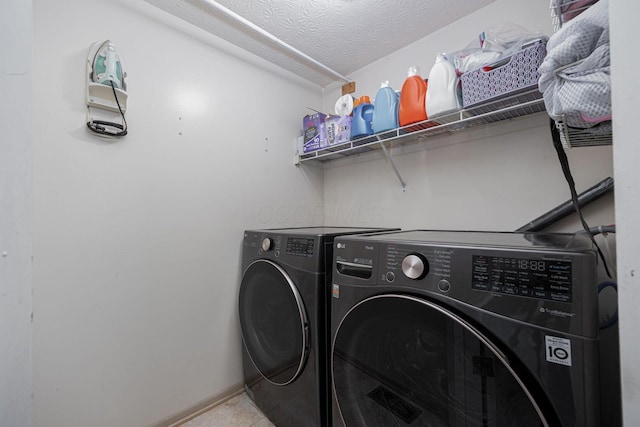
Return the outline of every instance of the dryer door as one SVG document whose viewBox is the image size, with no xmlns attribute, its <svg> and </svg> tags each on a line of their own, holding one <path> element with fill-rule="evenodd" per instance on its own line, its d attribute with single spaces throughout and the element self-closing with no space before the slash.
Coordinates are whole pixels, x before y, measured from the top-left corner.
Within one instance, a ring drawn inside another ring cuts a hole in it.
<svg viewBox="0 0 640 427">
<path fill-rule="evenodd" d="M 291 382 L 299 375 L 307 358 L 309 338 L 308 320 L 301 297 L 291 279 L 281 267 L 269 260 L 259 260 L 254 262 L 245 270 L 241 284 L 239 298 L 239 308 L 242 336 L 245 347 L 254 365 L 267 380 L 278 385 L 285 385 Z"/>
<path fill-rule="evenodd" d="M 332 365 L 334 384 L 334 396 L 346 426 L 503 426 L 540 426 L 559 425 L 543 411 L 524 382 L 514 370 L 500 350 L 475 328 L 457 315 L 431 302 L 405 295 L 380 295 L 363 301 L 350 310 L 339 325 L 333 342 Z"/>
</svg>

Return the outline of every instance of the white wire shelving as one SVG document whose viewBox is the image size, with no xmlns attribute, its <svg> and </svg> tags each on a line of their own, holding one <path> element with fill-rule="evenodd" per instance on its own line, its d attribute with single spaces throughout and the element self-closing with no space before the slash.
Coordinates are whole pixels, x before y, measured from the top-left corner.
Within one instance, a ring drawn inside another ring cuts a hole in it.
<svg viewBox="0 0 640 427">
<path fill-rule="evenodd" d="M 385 155 L 389 157 L 386 149 L 394 145 L 418 141 L 425 141 L 431 137 L 448 133 L 459 132 L 472 127 L 515 118 L 544 111 L 544 104 L 540 93 L 537 88 L 520 93 L 448 114 L 432 119 L 388 131 L 354 139 L 342 144 L 330 146 L 314 151 L 306 153 L 298 153 L 296 157 L 296 164 L 313 161 L 318 162 L 324 162 L 379 149 L 385 150 Z"/>
</svg>

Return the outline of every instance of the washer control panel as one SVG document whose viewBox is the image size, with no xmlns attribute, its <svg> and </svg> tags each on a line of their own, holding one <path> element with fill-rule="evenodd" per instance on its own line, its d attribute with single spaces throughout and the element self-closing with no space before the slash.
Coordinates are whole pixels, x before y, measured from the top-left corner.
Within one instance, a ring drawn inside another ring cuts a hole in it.
<svg viewBox="0 0 640 427">
<path fill-rule="evenodd" d="M 334 268 L 333 285 L 338 290 L 342 287 L 364 287 L 372 293 L 397 292 L 431 296 L 437 299 L 453 300 L 491 312 L 550 328 L 588 334 L 597 329 L 597 272 L 596 253 L 586 243 L 576 242 L 573 235 L 567 236 L 568 243 L 555 235 L 540 235 L 494 234 L 496 241 L 478 242 L 478 234 L 460 232 L 460 241 L 438 241 L 424 242 L 417 239 L 426 232 L 401 232 L 380 235 L 342 237 L 336 239 L 334 247 Z M 557 239 L 559 244 L 547 246 L 548 239 Z M 408 239 L 393 239 L 400 235 Z"/>
<path fill-rule="evenodd" d="M 477 291 L 565 303 L 573 302 L 574 265 L 571 257 L 524 251 L 514 252 L 497 248 L 465 248 L 452 246 L 412 245 L 397 243 L 382 243 L 378 245 L 366 245 L 359 242 L 349 244 L 339 243 L 336 250 L 336 259 L 338 271 L 344 275 L 367 279 L 376 277 L 381 283 L 416 287 L 423 289 L 432 289 L 443 294 L 454 295 L 460 292 Z M 301 249 L 306 246 L 300 243 Z"/>
<path fill-rule="evenodd" d="M 524 296 L 563 302 L 572 302 L 572 269 L 571 262 L 564 260 L 540 259 L 483 255 L 472 255 L 472 288 L 477 290 Z"/>
<path fill-rule="evenodd" d="M 403 276 L 416 282 L 429 276 L 433 276 L 441 278 L 449 278 L 451 271 L 451 263 L 453 251 L 447 248 L 441 248 L 427 247 L 419 248 L 396 244 L 390 244 L 386 246 L 382 245 L 382 258 L 381 263 L 385 268 L 387 281 L 392 282 L 388 279 L 390 275 L 395 278 L 400 271 Z"/>
</svg>

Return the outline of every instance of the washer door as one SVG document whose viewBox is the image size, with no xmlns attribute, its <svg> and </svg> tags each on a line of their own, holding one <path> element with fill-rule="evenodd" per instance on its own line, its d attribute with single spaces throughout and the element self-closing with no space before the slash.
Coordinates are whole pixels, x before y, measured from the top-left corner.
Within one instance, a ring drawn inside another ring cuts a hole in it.
<svg viewBox="0 0 640 427">
<path fill-rule="evenodd" d="M 524 383 L 510 366 L 505 356 L 480 332 L 457 315 L 437 305 L 415 297 L 391 294 L 372 297 L 356 305 L 344 318 L 337 330 L 333 345 L 332 360 L 334 391 L 342 418 L 347 426 L 491 426 L 543 426 L 554 425 L 544 415 Z"/>
<path fill-rule="evenodd" d="M 283 269 L 276 264 L 267 260 L 259 260 L 252 263 L 245 271 L 242 279 L 239 296 L 239 308 L 241 328 L 244 345 L 253 363 L 264 378 L 277 385 L 285 385 L 291 382 L 299 375 L 307 359 L 309 337 L 308 320 L 302 300 L 293 282 Z"/>
</svg>

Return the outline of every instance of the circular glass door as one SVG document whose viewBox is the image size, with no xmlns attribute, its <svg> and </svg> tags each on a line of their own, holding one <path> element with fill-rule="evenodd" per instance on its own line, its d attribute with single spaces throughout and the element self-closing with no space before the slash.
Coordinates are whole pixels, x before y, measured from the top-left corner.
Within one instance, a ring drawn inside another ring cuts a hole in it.
<svg viewBox="0 0 640 427">
<path fill-rule="evenodd" d="M 252 263 L 244 272 L 239 292 L 239 308 L 242 336 L 245 347 L 254 365 L 267 380 L 278 385 L 286 385 L 295 379 L 303 368 L 307 356 L 308 336 L 308 321 L 302 300 L 294 284 L 284 270 L 275 263 L 265 260 L 259 260 Z"/>
<path fill-rule="evenodd" d="M 332 355 L 334 391 L 341 415 L 347 427 L 404 426 L 520 426 L 546 426 L 550 425 L 529 391 L 510 366 L 504 355 L 475 328 L 455 314 L 437 305 L 415 297 L 400 295 L 383 295 L 367 299 L 352 308 L 340 324 L 334 340 Z"/>
</svg>

